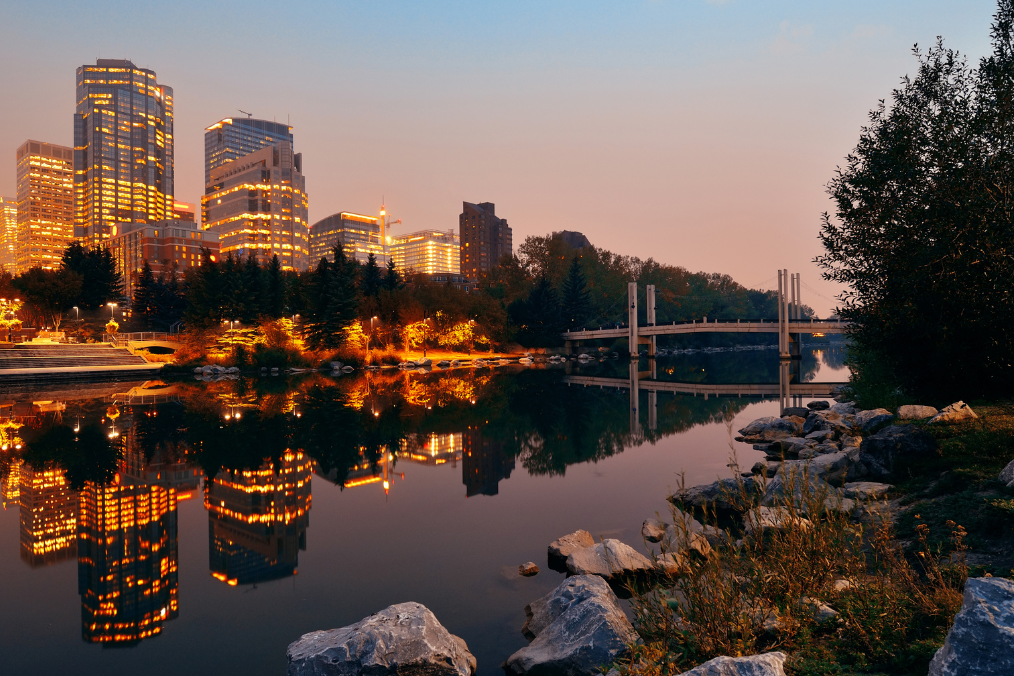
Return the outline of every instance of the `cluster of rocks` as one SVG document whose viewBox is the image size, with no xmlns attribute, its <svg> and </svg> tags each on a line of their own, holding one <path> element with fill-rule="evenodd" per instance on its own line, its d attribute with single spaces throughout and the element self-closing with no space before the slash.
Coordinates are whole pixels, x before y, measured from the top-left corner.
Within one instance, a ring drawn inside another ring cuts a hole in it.
<svg viewBox="0 0 1014 676">
<path fill-rule="evenodd" d="M 193 369 L 194 376 L 196 380 L 208 381 L 233 380 L 238 379 L 240 370 L 238 367 L 224 367 L 217 365 L 205 365 L 198 366 Z"/>
</svg>

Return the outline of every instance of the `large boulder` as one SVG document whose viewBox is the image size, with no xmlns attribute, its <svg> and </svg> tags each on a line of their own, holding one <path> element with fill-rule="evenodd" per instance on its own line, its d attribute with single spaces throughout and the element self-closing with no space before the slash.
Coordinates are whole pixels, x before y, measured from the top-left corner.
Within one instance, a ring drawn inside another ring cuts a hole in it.
<svg viewBox="0 0 1014 676">
<path fill-rule="evenodd" d="M 527 621 L 522 632 L 532 642 L 509 657 L 504 666 L 507 673 L 540 675 L 599 676 L 601 667 L 610 664 L 628 653 L 629 647 L 639 639 L 609 586 L 599 577 L 591 575 L 579 575 L 565 580 L 551 593 L 531 603 L 526 609 Z"/>
<path fill-rule="evenodd" d="M 978 419 L 977 415 L 967 404 L 962 401 L 958 401 L 944 408 L 930 419 L 929 423 L 933 424 L 942 423 L 955 423 L 968 421 Z"/>
<path fill-rule="evenodd" d="M 1014 582 L 1001 578 L 969 578 L 966 583 L 962 608 L 957 615 L 943 647 L 938 650 L 930 665 L 929 676 L 1009 676 L 1014 673 Z"/>
<path fill-rule="evenodd" d="M 652 568 L 652 562 L 632 548 L 617 539 L 605 539 L 595 546 L 576 550 L 569 555 L 566 562 L 567 571 L 573 575 L 596 575 L 609 580 L 614 577 L 649 572 Z"/>
<path fill-rule="evenodd" d="M 998 479 L 1005 484 L 1009 488 L 1014 488 L 1014 461 L 1011 461 L 1001 472 Z"/>
<path fill-rule="evenodd" d="M 773 652 L 760 655 L 734 658 L 725 656 L 716 658 L 680 675 L 681 676 L 785 676 L 784 665 L 787 655 L 781 652 Z"/>
<path fill-rule="evenodd" d="M 892 421 L 894 417 L 887 409 L 879 408 L 878 409 L 866 410 L 861 411 L 855 414 L 855 426 L 864 432 L 870 432 Z"/>
<path fill-rule="evenodd" d="M 768 482 L 760 505 L 766 507 L 780 507 L 792 504 L 797 510 L 806 511 L 809 502 L 821 502 L 837 494 L 834 488 L 808 467 L 808 461 L 787 461 L 781 466 L 773 479 Z"/>
<path fill-rule="evenodd" d="M 757 534 L 767 530 L 808 530 L 812 525 L 808 519 L 799 516 L 790 509 L 783 507 L 765 507 L 761 506 L 747 513 L 744 517 L 744 528 L 746 533 Z"/>
<path fill-rule="evenodd" d="M 864 439 L 860 447 L 859 458 L 873 479 L 887 479 L 931 455 L 936 450 L 936 441 L 928 432 L 911 425 L 888 426 L 873 435 Z"/>
<path fill-rule="evenodd" d="M 754 421 L 739 431 L 745 440 L 756 441 L 772 441 L 791 436 L 795 436 L 801 433 L 804 420 L 798 417 L 779 418 L 771 417 L 766 417 Z"/>
<path fill-rule="evenodd" d="M 548 548 L 548 554 L 551 559 L 555 557 L 561 559 L 565 559 L 573 552 L 581 549 L 594 546 L 595 542 L 593 536 L 587 531 L 583 530 L 579 530 L 564 536 L 552 542 Z"/>
<path fill-rule="evenodd" d="M 681 503 L 686 507 L 699 510 L 712 509 L 721 514 L 740 513 L 746 509 L 742 498 L 744 494 L 749 496 L 757 492 L 759 483 L 751 477 L 719 480 L 711 484 L 695 486 L 677 491 L 670 499 L 675 503 Z"/>
<path fill-rule="evenodd" d="M 426 607 L 417 603 L 410 602 L 393 605 L 352 625 L 336 629 L 308 633 L 288 646 L 288 676 L 445 676 L 471 676 L 476 671 L 476 661 L 463 640 L 449 633 Z"/>
<path fill-rule="evenodd" d="M 889 484 L 874 482 L 852 482 L 844 484 L 844 495 L 848 498 L 865 501 L 871 499 L 878 500 L 885 497 L 889 491 L 894 487 Z"/>
<path fill-rule="evenodd" d="M 940 412 L 934 407 L 922 405 L 902 405 L 897 410 L 896 416 L 900 420 L 922 420 L 931 418 Z"/>
</svg>

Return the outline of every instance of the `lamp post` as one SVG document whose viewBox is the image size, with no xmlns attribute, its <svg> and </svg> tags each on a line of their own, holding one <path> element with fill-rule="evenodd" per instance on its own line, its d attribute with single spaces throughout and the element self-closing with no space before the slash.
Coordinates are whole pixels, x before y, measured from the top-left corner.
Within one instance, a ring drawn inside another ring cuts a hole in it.
<svg viewBox="0 0 1014 676">
<path fill-rule="evenodd" d="M 376 316 L 372 316 L 370 322 L 370 333 L 368 337 L 368 353 L 372 348 L 372 339 L 374 328 L 374 321 L 379 318 Z"/>
<path fill-rule="evenodd" d="M 73 307 L 76 313 L 76 338 L 79 343 L 80 341 L 80 318 L 79 309 L 78 305 Z"/>
</svg>

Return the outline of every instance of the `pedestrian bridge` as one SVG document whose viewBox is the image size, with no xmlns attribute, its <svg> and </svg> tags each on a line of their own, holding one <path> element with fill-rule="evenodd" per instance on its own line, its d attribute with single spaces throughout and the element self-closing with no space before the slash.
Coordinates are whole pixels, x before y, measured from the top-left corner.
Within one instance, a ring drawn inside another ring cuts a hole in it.
<svg viewBox="0 0 1014 676">
<path fill-rule="evenodd" d="M 848 322 L 803 318 L 798 274 L 789 275 L 787 270 L 778 270 L 778 304 L 779 314 L 778 320 L 708 320 L 707 316 L 699 320 L 661 324 L 655 322 L 657 311 L 654 285 L 646 285 L 647 322 L 643 325 L 638 324 L 638 291 L 636 282 L 628 283 L 628 323 L 592 329 L 583 329 L 564 332 L 561 336 L 572 352 L 577 349 L 581 341 L 628 338 L 630 356 L 636 357 L 640 345 L 648 345 L 648 356 L 653 357 L 656 352 L 657 337 L 661 335 L 680 335 L 702 333 L 777 333 L 779 337 L 779 354 L 782 359 L 800 358 L 800 338 L 802 334 L 819 335 L 843 334 L 849 326 Z"/>
</svg>

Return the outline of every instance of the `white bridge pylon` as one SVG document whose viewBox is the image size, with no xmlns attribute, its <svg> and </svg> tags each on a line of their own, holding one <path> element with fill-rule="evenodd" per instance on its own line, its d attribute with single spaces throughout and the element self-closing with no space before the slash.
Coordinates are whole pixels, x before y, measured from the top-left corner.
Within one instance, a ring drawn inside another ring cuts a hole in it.
<svg viewBox="0 0 1014 676">
<path fill-rule="evenodd" d="M 637 358 L 639 345 L 648 344 L 648 357 L 655 357 L 657 336 L 699 333 L 777 333 L 779 337 L 779 355 L 781 359 L 800 358 L 800 335 L 805 334 L 843 334 L 848 326 L 847 321 L 804 319 L 802 314 L 800 274 L 789 274 L 787 269 L 778 270 L 778 320 L 710 320 L 706 317 L 685 322 L 674 322 L 670 324 L 657 324 L 655 286 L 646 285 L 646 323 L 642 326 L 638 324 L 638 291 L 636 282 L 628 282 L 628 320 L 626 325 L 615 324 L 597 329 L 570 330 L 561 334 L 566 344 L 573 352 L 582 341 L 627 338 L 631 357 Z"/>
</svg>

